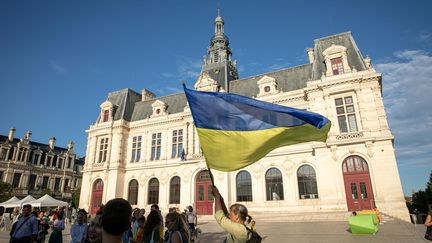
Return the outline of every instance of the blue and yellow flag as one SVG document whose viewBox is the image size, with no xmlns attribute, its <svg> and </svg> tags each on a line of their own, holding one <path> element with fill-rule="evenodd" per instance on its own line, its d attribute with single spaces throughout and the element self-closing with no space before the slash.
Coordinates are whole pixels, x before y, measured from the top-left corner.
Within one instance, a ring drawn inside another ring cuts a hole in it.
<svg viewBox="0 0 432 243">
<path fill-rule="evenodd" d="M 198 134 L 202 150 L 206 159 L 208 167 L 221 171 L 234 171 L 247 166 L 257 161 L 276 148 L 293 144 L 312 141 L 320 141 L 325 142 L 331 125 L 328 119 L 316 113 L 270 103 L 230 93 L 198 91 L 187 89 L 184 84 L 184 89 Z"/>
</svg>

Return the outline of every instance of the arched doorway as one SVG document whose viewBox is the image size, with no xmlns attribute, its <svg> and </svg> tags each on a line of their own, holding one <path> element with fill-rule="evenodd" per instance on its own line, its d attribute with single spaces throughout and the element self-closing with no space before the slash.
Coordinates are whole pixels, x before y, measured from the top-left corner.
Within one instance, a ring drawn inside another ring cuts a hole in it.
<svg viewBox="0 0 432 243">
<path fill-rule="evenodd" d="M 212 215 L 213 213 L 213 201 L 212 188 L 212 184 L 209 172 L 208 170 L 203 170 L 197 174 L 195 182 L 195 201 L 196 211 L 198 215 Z"/>
<path fill-rule="evenodd" d="M 371 182 L 369 172 L 368 164 L 362 157 L 358 156 L 349 156 L 343 161 L 342 166 L 345 189 L 348 209 L 350 211 L 357 211 L 365 209 L 372 209 L 375 205 L 374 198 L 374 194 L 372 190 Z"/>
<path fill-rule="evenodd" d="M 93 184 L 92 196 L 90 208 L 90 213 L 94 216 L 99 209 L 99 208 L 102 203 L 103 189 L 103 182 L 101 179 L 97 179 Z"/>
</svg>

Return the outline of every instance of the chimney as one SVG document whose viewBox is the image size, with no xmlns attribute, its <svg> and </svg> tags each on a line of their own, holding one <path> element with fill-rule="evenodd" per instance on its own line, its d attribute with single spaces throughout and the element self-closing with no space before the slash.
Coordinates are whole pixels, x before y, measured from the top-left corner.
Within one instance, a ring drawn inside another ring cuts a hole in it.
<svg viewBox="0 0 432 243">
<path fill-rule="evenodd" d="M 52 151 L 55 147 L 55 143 L 56 139 L 55 137 L 51 137 L 49 140 L 49 146 Z"/>
<path fill-rule="evenodd" d="M 13 128 L 10 128 L 8 136 L 8 140 L 11 141 L 13 141 L 14 137 L 14 133 L 16 130 L 16 129 L 12 127 Z"/>
<path fill-rule="evenodd" d="M 67 146 L 68 150 L 69 151 L 73 151 L 74 146 L 74 142 L 72 141 L 70 141 Z"/>
<path fill-rule="evenodd" d="M 142 89 L 141 92 L 142 97 L 141 101 L 145 101 L 153 99 L 156 97 L 155 94 L 150 91 L 146 89 Z"/>
<path fill-rule="evenodd" d="M 309 60 L 309 63 L 313 63 L 315 61 L 314 58 L 314 49 L 312 48 L 307 48 L 307 52 Z"/>
<path fill-rule="evenodd" d="M 30 140 L 30 137 L 32 133 L 29 131 L 28 130 L 25 134 L 24 139 L 26 140 Z"/>
</svg>

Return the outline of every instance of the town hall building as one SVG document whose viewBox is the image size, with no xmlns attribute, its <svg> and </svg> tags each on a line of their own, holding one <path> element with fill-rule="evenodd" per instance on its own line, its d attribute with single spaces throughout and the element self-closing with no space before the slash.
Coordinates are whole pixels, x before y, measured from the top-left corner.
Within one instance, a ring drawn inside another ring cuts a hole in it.
<svg viewBox="0 0 432 243">
<path fill-rule="evenodd" d="M 311 142 L 278 148 L 254 164 L 234 172 L 223 172 L 213 171 L 215 183 L 224 197 L 227 205 L 238 202 L 247 206 L 252 216 L 254 212 L 283 212 L 292 213 L 315 212 L 345 212 L 378 207 L 381 211 L 404 220 L 410 220 L 406 207 L 393 146 L 394 139 L 388 124 L 382 97 L 382 76 L 373 67 L 370 58 L 361 54 L 351 32 L 340 33 L 315 40 L 312 47 L 305 50 L 310 62 L 304 64 L 250 77 L 240 78 L 236 62 L 232 57 L 229 40 L 224 33 L 224 21 L 220 15 L 215 20 L 215 32 L 203 62 L 200 75 L 194 86 L 195 90 L 234 93 L 277 104 L 316 112 L 328 118 L 332 123 L 327 142 Z M 147 208 L 156 202 L 165 213 L 172 207 L 184 208 L 192 204 L 200 215 L 213 214 L 213 202 L 211 192 L 211 182 L 192 117 L 184 93 L 159 97 L 145 88 L 139 93 L 127 88 L 109 93 L 106 99 L 100 106 L 100 112 L 95 122 L 88 130 L 88 140 L 81 192 L 80 205 L 94 214 L 100 205 L 115 197 L 126 198 L 134 207 Z"/>
</svg>

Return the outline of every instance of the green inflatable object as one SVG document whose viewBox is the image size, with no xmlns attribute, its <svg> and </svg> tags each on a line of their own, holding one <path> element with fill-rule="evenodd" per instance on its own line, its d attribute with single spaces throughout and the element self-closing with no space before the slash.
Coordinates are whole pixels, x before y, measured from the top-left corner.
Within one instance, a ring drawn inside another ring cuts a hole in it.
<svg viewBox="0 0 432 243">
<path fill-rule="evenodd" d="M 375 234 L 378 230 L 378 221 L 376 215 L 360 214 L 361 215 L 354 216 L 350 216 L 349 221 L 350 231 L 351 229 L 352 234 Z"/>
</svg>

